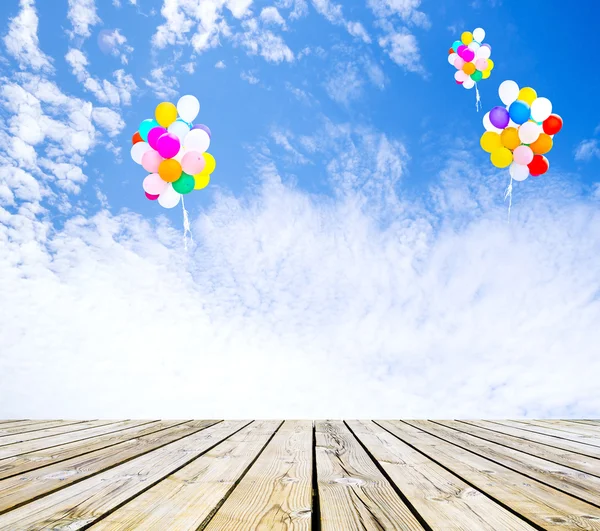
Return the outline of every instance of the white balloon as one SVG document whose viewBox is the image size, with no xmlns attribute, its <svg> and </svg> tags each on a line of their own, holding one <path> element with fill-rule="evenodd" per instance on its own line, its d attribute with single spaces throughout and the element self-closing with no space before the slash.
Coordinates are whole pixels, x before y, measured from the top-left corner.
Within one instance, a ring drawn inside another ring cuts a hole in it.
<svg viewBox="0 0 600 531">
<path fill-rule="evenodd" d="M 546 98 L 541 97 L 534 100 L 531 106 L 531 118 L 537 122 L 542 122 L 548 118 L 552 112 L 552 103 Z"/>
<path fill-rule="evenodd" d="M 473 32 L 473 39 L 479 43 L 482 43 L 485 37 L 485 31 L 481 28 L 476 28 Z"/>
<path fill-rule="evenodd" d="M 507 128 L 510 127 L 517 129 L 519 129 L 520 126 L 513 121 L 509 117 L 509 125 L 508 123 Z M 508 111 L 508 108 L 507 109 Z"/>
<path fill-rule="evenodd" d="M 141 165 L 142 160 L 142 156 L 148 151 L 152 149 L 147 142 L 137 142 L 132 146 L 131 151 L 131 156 L 134 162 Z"/>
<path fill-rule="evenodd" d="M 477 49 L 476 56 L 478 58 L 489 59 L 491 55 L 491 50 L 489 47 L 485 46 L 481 46 Z"/>
<path fill-rule="evenodd" d="M 475 54 L 480 47 L 480 45 L 478 42 L 472 41 L 468 46 L 468 48 L 472 50 Z"/>
<path fill-rule="evenodd" d="M 172 158 L 180 163 L 183 157 L 187 152 L 187 150 L 182 146 L 177 154 L 173 157 Z"/>
<path fill-rule="evenodd" d="M 458 56 L 458 54 L 457 53 L 453 53 L 448 55 L 448 61 L 453 67 L 455 61 Z"/>
<path fill-rule="evenodd" d="M 523 181 L 528 178 L 529 174 L 529 170 L 528 166 L 518 164 L 514 162 L 509 166 L 509 173 L 513 180 L 518 181 Z"/>
<path fill-rule="evenodd" d="M 180 116 L 184 121 L 188 122 L 192 122 L 197 116 L 199 112 L 200 108 L 200 104 L 197 98 L 191 95 L 186 95 L 181 97 L 178 101 L 177 106 L 177 110 Z"/>
<path fill-rule="evenodd" d="M 518 130 L 519 138 L 523 144 L 530 144 L 536 141 L 541 133 L 543 129 L 537 123 L 531 122 L 526 122 L 520 126 Z"/>
<path fill-rule="evenodd" d="M 517 83 L 511 80 L 507 80 L 500 84 L 498 91 L 500 98 L 505 105 L 509 105 L 516 101 L 519 93 L 519 87 Z"/>
<path fill-rule="evenodd" d="M 182 195 L 174 190 L 170 182 L 158 198 L 158 202 L 162 207 L 167 208 L 174 208 L 179 202 Z"/>
<path fill-rule="evenodd" d="M 187 124 L 187 123 L 181 120 L 177 120 L 171 124 L 168 128 L 168 132 L 178 137 L 181 144 L 191 128 Z"/>
<path fill-rule="evenodd" d="M 464 71 L 460 70 L 456 71 L 454 76 L 456 81 L 461 82 L 462 82 L 466 81 L 469 77 Z"/>
<path fill-rule="evenodd" d="M 500 133 L 503 131 L 500 129 L 495 127 L 491 122 L 489 116 L 490 112 L 488 112 L 484 115 L 483 120 L 483 124 L 486 131 L 497 132 L 495 133 Z"/>
<path fill-rule="evenodd" d="M 464 81 L 462 86 L 466 89 L 470 89 L 474 87 L 475 85 L 475 83 L 473 79 L 469 77 Z"/>
<path fill-rule="evenodd" d="M 187 151 L 194 151 L 203 152 L 207 151 L 210 145 L 210 138 L 207 132 L 201 129 L 192 129 L 186 136 L 184 140 L 184 146 Z"/>
</svg>

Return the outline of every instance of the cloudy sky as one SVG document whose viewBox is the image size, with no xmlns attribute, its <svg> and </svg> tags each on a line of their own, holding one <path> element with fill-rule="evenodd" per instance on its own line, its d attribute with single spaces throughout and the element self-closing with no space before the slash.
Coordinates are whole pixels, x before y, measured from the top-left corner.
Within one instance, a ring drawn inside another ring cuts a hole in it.
<svg viewBox="0 0 600 531">
<path fill-rule="evenodd" d="M 600 83 L 589 57 L 600 41 L 592 25 L 600 10 L 592 1 L 574 10 L 565 2 L 539 13 L 517 0 L 363 0 L 337 4 L 334 0 L 3 0 L 0 11 L 0 417 L 157 418 L 522 417 L 600 416 L 600 119 L 595 109 Z M 479 145 L 483 113 L 475 110 L 475 94 L 455 84 L 446 51 L 462 31 L 484 26 L 496 66 L 490 78 L 479 83 L 484 112 L 499 103 L 497 87 L 509 78 L 551 99 L 566 125 L 556 138 L 547 175 L 515 184 L 510 224 L 504 199 L 508 172 L 494 169 Z M 159 102 L 190 93 L 201 100 L 200 121 L 210 126 L 217 167 L 209 188 L 187 195 L 194 243 L 184 251 L 181 209 L 166 210 L 145 198 L 140 184 L 146 173 L 130 159 L 131 136 Z"/>
</svg>

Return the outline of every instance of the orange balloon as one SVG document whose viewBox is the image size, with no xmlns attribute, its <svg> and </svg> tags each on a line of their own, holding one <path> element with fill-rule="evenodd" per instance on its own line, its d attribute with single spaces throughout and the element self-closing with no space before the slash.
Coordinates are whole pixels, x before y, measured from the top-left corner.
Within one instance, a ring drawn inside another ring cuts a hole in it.
<svg viewBox="0 0 600 531">
<path fill-rule="evenodd" d="M 139 142 L 143 142 L 143 140 L 138 130 L 132 137 L 132 144 L 135 144 Z"/>
<path fill-rule="evenodd" d="M 451 48 L 453 47 L 449 48 L 448 55 L 452 55 L 450 54 L 455 53 L 453 48 Z"/>
<path fill-rule="evenodd" d="M 469 75 L 473 74 L 476 70 L 476 69 L 475 65 L 471 62 L 466 62 L 463 67 L 463 71 L 467 74 Z"/>
<path fill-rule="evenodd" d="M 502 131 L 501 136 L 501 141 L 503 146 L 511 150 L 516 149 L 520 144 L 521 146 L 521 141 L 518 134 L 518 130 L 513 127 L 508 127 Z"/>
<path fill-rule="evenodd" d="M 553 141 L 551 137 L 545 133 L 541 133 L 537 140 L 528 146 L 532 149 L 534 154 L 542 155 L 548 153 L 552 149 L 553 145 Z"/>
<path fill-rule="evenodd" d="M 181 165 L 177 160 L 171 159 L 164 159 L 159 165 L 158 171 L 159 175 L 164 181 L 168 182 L 172 182 L 176 181 L 180 177 L 182 173 L 182 169 Z"/>
</svg>

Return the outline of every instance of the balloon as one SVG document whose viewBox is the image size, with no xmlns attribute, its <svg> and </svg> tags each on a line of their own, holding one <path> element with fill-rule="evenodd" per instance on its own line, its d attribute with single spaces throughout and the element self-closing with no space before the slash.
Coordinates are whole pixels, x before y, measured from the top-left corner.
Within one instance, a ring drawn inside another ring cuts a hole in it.
<svg viewBox="0 0 600 531">
<path fill-rule="evenodd" d="M 188 124 L 182 120 L 178 119 L 170 125 L 167 129 L 169 133 L 178 137 L 181 143 L 183 143 L 183 140 L 190 130 Z"/>
<path fill-rule="evenodd" d="M 483 72 L 483 71 L 487 70 L 488 66 L 488 61 L 489 60 L 480 58 L 475 61 L 475 65 L 477 69 L 478 70 Z"/>
<path fill-rule="evenodd" d="M 555 114 L 551 114 L 547 119 L 543 121 L 543 129 L 545 133 L 549 135 L 553 135 L 557 133 L 562 129 L 563 123 L 562 119 L 559 115 Z"/>
<path fill-rule="evenodd" d="M 143 140 L 139 132 L 136 132 L 132 137 L 132 144 L 135 144 L 139 142 L 143 142 Z"/>
<path fill-rule="evenodd" d="M 171 184 L 168 184 L 164 190 L 159 196 L 158 201 L 161 206 L 165 208 L 172 208 L 176 206 L 180 201 L 181 195 L 174 190 Z"/>
<path fill-rule="evenodd" d="M 489 59 L 491 55 L 491 48 L 488 44 L 484 44 L 477 50 L 476 55 L 478 58 Z"/>
<path fill-rule="evenodd" d="M 461 37 L 461 41 L 466 45 L 470 44 L 473 40 L 473 34 L 470 32 L 466 31 L 462 33 Z"/>
<path fill-rule="evenodd" d="M 498 168 L 503 168 L 508 167 L 512 163 L 513 159 L 513 155 L 510 150 L 504 147 L 499 147 L 490 154 L 490 159 L 493 165 Z"/>
<path fill-rule="evenodd" d="M 513 153 L 514 162 L 518 163 L 516 164 L 527 165 L 533 160 L 534 154 L 529 146 L 521 145 L 516 148 Z"/>
<path fill-rule="evenodd" d="M 178 153 L 173 157 L 172 158 L 180 163 L 187 152 L 183 147 L 181 147 Z"/>
<path fill-rule="evenodd" d="M 148 143 L 144 142 L 138 142 L 132 146 L 131 151 L 131 156 L 134 162 L 138 164 L 142 164 L 142 158 L 145 153 L 151 149 Z"/>
<path fill-rule="evenodd" d="M 487 112 L 484 116 L 482 121 L 483 121 L 484 128 L 488 131 L 501 132 L 501 129 L 498 128 L 493 125 L 490 120 L 490 112 Z"/>
<path fill-rule="evenodd" d="M 173 182 L 177 180 L 181 175 L 182 171 L 181 164 L 177 161 L 173 159 L 165 159 L 160 163 L 158 171 L 159 174 L 162 179 L 167 182 Z"/>
<path fill-rule="evenodd" d="M 526 103 L 530 106 L 534 102 L 537 97 L 536 91 L 530 87 L 525 87 L 520 90 L 517 99 L 518 101 L 522 101 Z"/>
<path fill-rule="evenodd" d="M 195 184 L 194 189 L 197 190 L 205 188 L 209 184 L 210 180 L 210 174 L 206 173 L 201 173 L 194 176 Z"/>
<path fill-rule="evenodd" d="M 463 70 L 462 69 L 465 64 L 465 62 L 461 57 L 457 56 L 454 62 L 454 66 L 459 70 Z"/>
<path fill-rule="evenodd" d="M 502 131 L 501 136 L 502 145 L 508 149 L 513 150 L 518 147 L 522 143 L 519 137 L 519 133 L 517 129 L 513 127 L 507 127 Z"/>
<path fill-rule="evenodd" d="M 521 125 L 528 121 L 530 117 L 530 106 L 526 103 L 522 101 L 517 100 L 512 103 L 509 108 L 509 112 L 510 118 L 517 124 Z"/>
<path fill-rule="evenodd" d="M 163 160 L 163 158 L 160 154 L 153 150 L 147 150 L 142 157 L 141 163 L 143 168 L 150 173 L 156 173 L 158 170 L 160 164 Z"/>
<path fill-rule="evenodd" d="M 453 53 L 448 56 L 448 61 L 450 65 L 454 66 L 455 60 L 459 57 L 457 53 Z M 193 126 L 196 127 L 198 126 Z"/>
<path fill-rule="evenodd" d="M 509 112 L 505 108 L 500 106 L 495 106 L 490 112 L 489 118 L 493 126 L 503 130 L 508 124 L 509 122 Z"/>
<path fill-rule="evenodd" d="M 507 80 L 502 82 L 498 90 L 500 98 L 504 104 L 508 106 L 514 102 L 517 98 L 519 94 L 519 88 L 517 83 L 511 80 Z"/>
<path fill-rule="evenodd" d="M 475 82 L 469 77 L 468 79 L 463 82 L 463 87 L 466 89 L 470 89 L 474 87 L 475 86 Z"/>
<path fill-rule="evenodd" d="M 455 53 L 453 49 L 454 48 L 449 48 L 448 53 L 448 55 Z"/>
<path fill-rule="evenodd" d="M 202 174 L 209 174 L 209 175 L 213 173 L 216 167 L 216 161 L 214 157 L 209 153 L 204 152 L 202 155 L 205 160 L 206 163 L 204 168 L 201 173 Z"/>
<path fill-rule="evenodd" d="M 531 105 L 531 117 L 537 122 L 542 122 L 548 118 L 551 114 L 552 110 L 552 103 L 546 98 L 536 98 Z"/>
<path fill-rule="evenodd" d="M 485 79 L 489 78 L 491 74 L 489 70 L 486 70 L 482 72 L 482 78 Z"/>
<path fill-rule="evenodd" d="M 536 141 L 542 132 L 542 128 L 538 124 L 534 122 L 529 121 L 520 126 L 518 131 L 520 140 L 524 144 L 531 144 Z"/>
<path fill-rule="evenodd" d="M 167 132 L 168 131 L 164 128 L 159 126 L 160 127 L 153 127 L 148 134 L 148 142 L 153 149 L 157 150 L 157 142 L 160 136 Z"/>
<path fill-rule="evenodd" d="M 174 122 L 177 118 L 177 108 L 172 103 L 168 102 L 162 102 L 156 107 L 155 112 L 155 118 L 159 125 L 166 128 Z"/>
<path fill-rule="evenodd" d="M 457 53 L 460 57 L 464 59 L 463 54 L 466 49 L 468 49 L 467 45 L 461 44 L 462 45 L 458 47 L 457 52 Z"/>
<path fill-rule="evenodd" d="M 471 49 L 467 48 L 467 49 L 463 51 L 462 58 L 466 61 L 471 62 L 475 58 L 475 54 Z"/>
<path fill-rule="evenodd" d="M 497 132 L 486 131 L 480 139 L 480 144 L 483 150 L 489 153 L 493 152 L 497 149 L 502 147 L 501 136 Z"/>
<path fill-rule="evenodd" d="M 457 52 L 459 47 L 463 44 L 462 42 L 457 40 L 456 42 L 455 40 L 452 46 L 452 47 L 455 52 Z"/>
<path fill-rule="evenodd" d="M 195 180 L 193 176 L 186 173 L 182 173 L 181 177 L 176 181 L 172 183 L 173 189 L 180 194 L 186 194 L 191 192 L 194 188 L 195 184 Z"/>
<path fill-rule="evenodd" d="M 474 41 L 468 45 L 468 48 L 474 52 L 476 55 L 477 50 L 480 48 L 480 44 Z"/>
<path fill-rule="evenodd" d="M 537 139 L 537 140 L 530 144 L 530 148 L 532 149 L 533 153 L 542 155 L 548 153 L 552 149 L 553 145 L 553 139 L 549 135 L 545 133 L 541 133 Z"/>
<path fill-rule="evenodd" d="M 161 135 L 157 141 L 157 150 L 162 157 L 167 158 L 171 158 L 175 156 L 180 150 L 181 144 L 179 139 L 176 135 L 166 132 L 165 134 Z"/>
<path fill-rule="evenodd" d="M 461 81 L 455 80 L 455 83 L 461 85 L 463 84 L 463 81 Z"/>
<path fill-rule="evenodd" d="M 476 69 L 475 65 L 471 62 L 466 62 L 462 70 L 468 75 L 469 75 L 473 74 L 476 70 Z"/>
<path fill-rule="evenodd" d="M 482 43 L 485 37 L 485 31 L 481 28 L 476 28 L 473 32 L 473 39 L 479 43 Z"/>
<path fill-rule="evenodd" d="M 494 61 L 488 58 L 488 66 L 487 70 L 492 71 L 495 65 Z"/>
<path fill-rule="evenodd" d="M 477 82 L 481 80 L 483 76 L 482 72 L 476 70 L 471 76 L 470 76 L 473 81 Z"/>
<path fill-rule="evenodd" d="M 182 159 L 181 164 L 183 171 L 184 172 L 189 175 L 194 175 L 201 172 L 204 168 L 206 164 L 205 160 L 201 153 L 194 151 L 188 151 Z"/>
<path fill-rule="evenodd" d="M 144 179 L 143 184 L 143 188 L 146 193 L 153 195 L 159 195 L 163 192 L 167 185 L 167 183 L 156 173 L 154 173 L 149 175 Z"/>
<path fill-rule="evenodd" d="M 149 131 L 154 128 L 159 126 L 159 125 L 155 120 L 151 119 L 147 119 L 142 121 L 139 128 L 139 132 L 142 139 L 142 140 L 147 141 Z"/>
<path fill-rule="evenodd" d="M 177 110 L 180 116 L 184 121 L 188 122 L 192 122 L 197 116 L 199 112 L 200 108 L 200 104 L 197 98 L 191 95 L 185 95 L 178 100 L 177 106 Z"/>
<path fill-rule="evenodd" d="M 160 195 L 154 195 L 150 194 L 147 192 L 145 192 L 145 196 L 150 200 L 157 200 L 159 196 Z"/>
<path fill-rule="evenodd" d="M 521 165 L 514 162 L 510 165 L 509 172 L 512 179 L 516 181 L 524 181 L 529 175 L 529 169 L 527 165 Z"/>
<path fill-rule="evenodd" d="M 462 83 L 467 80 L 469 76 L 463 71 L 462 70 L 458 70 L 457 72 L 456 70 L 454 77 L 457 82 Z"/>
<path fill-rule="evenodd" d="M 547 158 L 543 155 L 535 154 L 533 159 L 528 165 L 529 170 L 531 175 L 535 177 L 546 173 L 549 168 L 549 162 Z"/>
<path fill-rule="evenodd" d="M 188 151 L 192 151 L 205 152 L 210 145 L 210 138 L 207 132 L 201 129 L 192 129 L 184 139 L 184 146 Z"/>
</svg>

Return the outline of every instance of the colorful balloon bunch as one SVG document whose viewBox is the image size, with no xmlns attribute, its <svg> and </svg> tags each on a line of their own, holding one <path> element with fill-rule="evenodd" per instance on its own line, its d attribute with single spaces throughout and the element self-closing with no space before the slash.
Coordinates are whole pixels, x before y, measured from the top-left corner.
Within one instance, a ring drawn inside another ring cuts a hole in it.
<svg viewBox="0 0 600 531">
<path fill-rule="evenodd" d="M 520 89 L 517 83 L 509 79 L 499 86 L 499 96 L 505 106 L 496 106 L 483 117 L 483 124 L 486 130 L 480 140 L 481 147 L 489 153 L 492 164 L 499 169 L 509 167 L 510 177 L 517 181 L 523 181 L 530 175 L 535 177 L 546 173 L 549 168 L 548 160 L 545 156 L 553 147 L 553 136 L 561 130 L 563 123 L 562 118 L 556 114 L 552 114 L 552 103 L 547 98 L 539 97 L 534 89 L 527 87 Z"/>
<path fill-rule="evenodd" d="M 213 156 L 206 152 L 211 142 L 211 130 L 204 124 L 193 125 L 192 122 L 197 116 L 201 107 L 198 99 L 191 95 L 185 95 L 179 99 L 176 106 L 169 102 L 162 102 L 156 107 L 155 118 L 142 121 L 138 131 L 133 135 L 131 153 L 132 159 L 150 173 L 143 181 L 143 188 L 148 199 L 155 200 L 164 208 L 172 208 L 178 204 L 182 195 L 204 188 L 209 184 L 211 175 L 217 165 Z"/>
<path fill-rule="evenodd" d="M 456 68 L 455 79 L 457 84 L 461 85 L 466 89 L 472 89 L 478 81 L 489 78 L 494 67 L 494 62 L 490 59 L 491 53 L 491 45 L 482 43 L 485 37 L 485 31 L 481 28 L 477 28 L 472 33 L 468 31 L 463 32 L 460 40 L 455 41 L 448 52 L 448 62 Z"/>
</svg>

